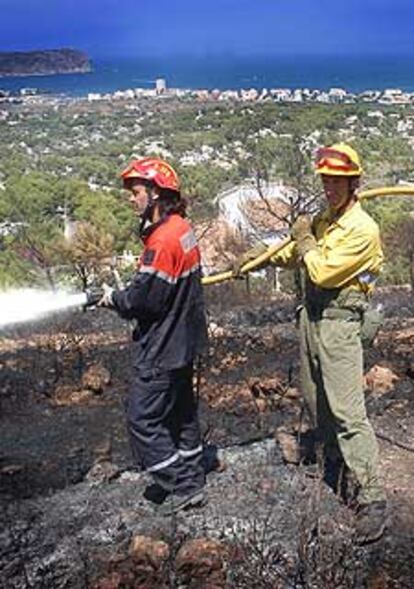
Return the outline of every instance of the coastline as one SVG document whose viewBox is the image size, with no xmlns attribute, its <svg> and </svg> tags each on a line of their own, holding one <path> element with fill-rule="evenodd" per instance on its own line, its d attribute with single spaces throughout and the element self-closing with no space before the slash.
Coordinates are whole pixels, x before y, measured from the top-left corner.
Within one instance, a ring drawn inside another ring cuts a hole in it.
<svg viewBox="0 0 414 589">
<path fill-rule="evenodd" d="M 138 88 L 152 89 L 157 78 L 165 78 L 169 87 L 184 90 L 206 89 L 210 92 L 215 89 L 222 91 L 228 90 L 286 88 L 290 89 L 313 88 L 324 91 L 337 87 L 346 88 L 349 93 L 359 93 L 373 89 L 382 90 L 389 88 L 399 88 L 405 92 L 414 92 L 414 71 L 412 67 L 413 59 L 407 55 L 397 58 L 377 58 L 369 57 L 358 60 L 354 57 L 336 59 L 323 57 L 307 56 L 279 58 L 268 57 L 237 59 L 229 57 L 217 58 L 187 58 L 183 56 L 178 58 L 162 59 L 148 57 L 134 58 L 115 58 L 93 59 L 93 72 L 32 76 L 4 77 L 0 79 L 0 89 L 16 92 L 22 87 L 37 85 L 40 91 L 77 97 L 85 97 L 90 93 L 106 94 Z"/>
<path fill-rule="evenodd" d="M 329 88 L 326 92 L 313 88 L 268 88 L 229 89 L 225 90 L 200 88 L 196 89 L 186 88 L 168 88 L 165 79 L 159 79 L 155 81 L 155 87 L 150 89 L 141 87 L 129 88 L 108 93 L 89 92 L 86 96 L 75 96 L 64 93 L 55 93 L 51 91 L 43 91 L 33 85 L 22 88 L 16 92 L 9 91 L 2 89 L 0 80 L 0 104 L 14 104 L 23 102 L 52 101 L 58 100 L 94 103 L 109 103 L 123 101 L 156 100 L 161 101 L 181 101 L 205 103 L 248 103 L 253 104 L 260 103 L 299 104 L 322 104 L 329 105 L 352 104 L 376 104 L 380 106 L 405 106 L 414 105 L 414 92 L 405 92 L 400 88 L 390 88 L 364 91 L 360 93 L 354 93 L 340 87 Z"/>
<path fill-rule="evenodd" d="M 59 71 L 43 73 L 39 72 L 40 73 L 0 73 L 0 84 L 2 79 L 7 78 L 7 79 L 12 78 L 22 78 L 41 77 L 45 77 L 61 75 L 84 74 L 93 73 L 93 68 L 84 70 L 82 69 L 78 69 L 71 71 Z"/>
</svg>

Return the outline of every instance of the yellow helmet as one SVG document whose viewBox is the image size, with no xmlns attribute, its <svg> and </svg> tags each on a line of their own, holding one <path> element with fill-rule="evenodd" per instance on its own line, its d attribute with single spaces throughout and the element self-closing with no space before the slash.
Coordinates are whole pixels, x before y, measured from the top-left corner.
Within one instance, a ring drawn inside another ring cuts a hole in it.
<svg viewBox="0 0 414 589">
<path fill-rule="evenodd" d="M 363 171 L 358 153 L 351 147 L 344 143 L 337 143 L 331 146 L 319 149 L 316 156 L 315 170 L 317 174 L 341 176 L 360 176 Z"/>
</svg>

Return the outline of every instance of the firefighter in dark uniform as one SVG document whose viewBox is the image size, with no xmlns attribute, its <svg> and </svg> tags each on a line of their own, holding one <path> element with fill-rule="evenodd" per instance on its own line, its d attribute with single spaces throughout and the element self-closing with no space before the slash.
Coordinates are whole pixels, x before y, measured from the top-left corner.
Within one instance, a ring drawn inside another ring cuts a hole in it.
<svg viewBox="0 0 414 589">
<path fill-rule="evenodd" d="M 107 290 L 101 304 L 113 308 L 122 318 L 136 320 L 136 328 L 133 335 L 134 342 L 133 379 L 127 402 L 127 421 L 133 455 L 137 465 L 152 474 L 156 489 L 167 498 L 157 509 L 165 515 L 205 502 L 205 475 L 202 458 L 202 447 L 196 402 L 193 392 L 193 362 L 207 345 L 207 331 L 201 282 L 200 252 L 191 226 L 185 218 L 185 204 L 180 193 L 179 179 L 173 168 L 165 161 L 155 158 L 144 158 L 132 162 L 121 174 L 124 187 L 130 191 L 130 203 L 141 218 L 140 235 L 144 244 L 144 249 L 135 274 L 130 283 L 124 290 L 115 291 Z"/>
</svg>

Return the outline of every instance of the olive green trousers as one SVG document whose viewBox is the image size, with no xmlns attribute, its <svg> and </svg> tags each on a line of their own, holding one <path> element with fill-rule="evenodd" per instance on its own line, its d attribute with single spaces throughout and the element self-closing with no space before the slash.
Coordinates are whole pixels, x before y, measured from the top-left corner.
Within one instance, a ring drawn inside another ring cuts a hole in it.
<svg viewBox="0 0 414 589">
<path fill-rule="evenodd" d="M 378 476 L 378 447 L 375 435 L 367 416 L 363 390 L 363 354 L 360 336 L 360 321 L 350 318 L 322 318 L 312 320 L 307 309 L 302 307 L 299 318 L 301 363 L 301 382 L 304 398 L 315 428 L 325 444 L 326 456 L 335 457 L 339 450 L 347 466 L 354 475 L 360 487 L 358 499 L 361 504 L 385 499 L 385 495 Z"/>
</svg>

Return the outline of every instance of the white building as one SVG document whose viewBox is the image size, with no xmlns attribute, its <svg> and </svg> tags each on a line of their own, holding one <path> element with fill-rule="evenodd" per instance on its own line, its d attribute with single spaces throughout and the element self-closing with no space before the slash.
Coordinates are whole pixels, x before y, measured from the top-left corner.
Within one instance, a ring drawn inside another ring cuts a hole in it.
<svg viewBox="0 0 414 589">
<path fill-rule="evenodd" d="M 97 93 L 88 93 L 87 98 L 88 102 L 92 102 L 101 100 L 102 98 L 101 94 Z"/>
<path fill-rule="evenodd" d="M 328 93 L 330 98 L 332 102 L 341 102 L 346 98 L 347 94 L 347 93 L 344 89 L 340 88 L 331 88 Z"/>
<path fill-rule="evenodd" d="M 155 87 L 157 95 L 163 94 L 166 92 L 167 88 L 167 84 L 165 79 L 163 78 L 159 78 L 155 80 Z"/>
<path fill-rule="evenodd" d="M 246 209 L 249 202 L 256 201 L 260 199 L 257 189 L 253 184 L 246 183 L 241 185 L 235 186 L 219 194 L 216 199 L 219 211 L 219 219 L 223 220 L 233 229 L 239 231 L 246 236 L 257 240 L 258 237 L 257 232 L 252 226 L 246 213 Z M 289 204 L 289 197 L 292 193 L 292 189 L 290 189 L 281 183 L 275 182 L 271 182 L 262 187 L 266 199 L 277 199 Z M 274 241 L 283 237 L 284 231 L 266 231 L 259 237 L 264 240 Z"/>
</svg>

